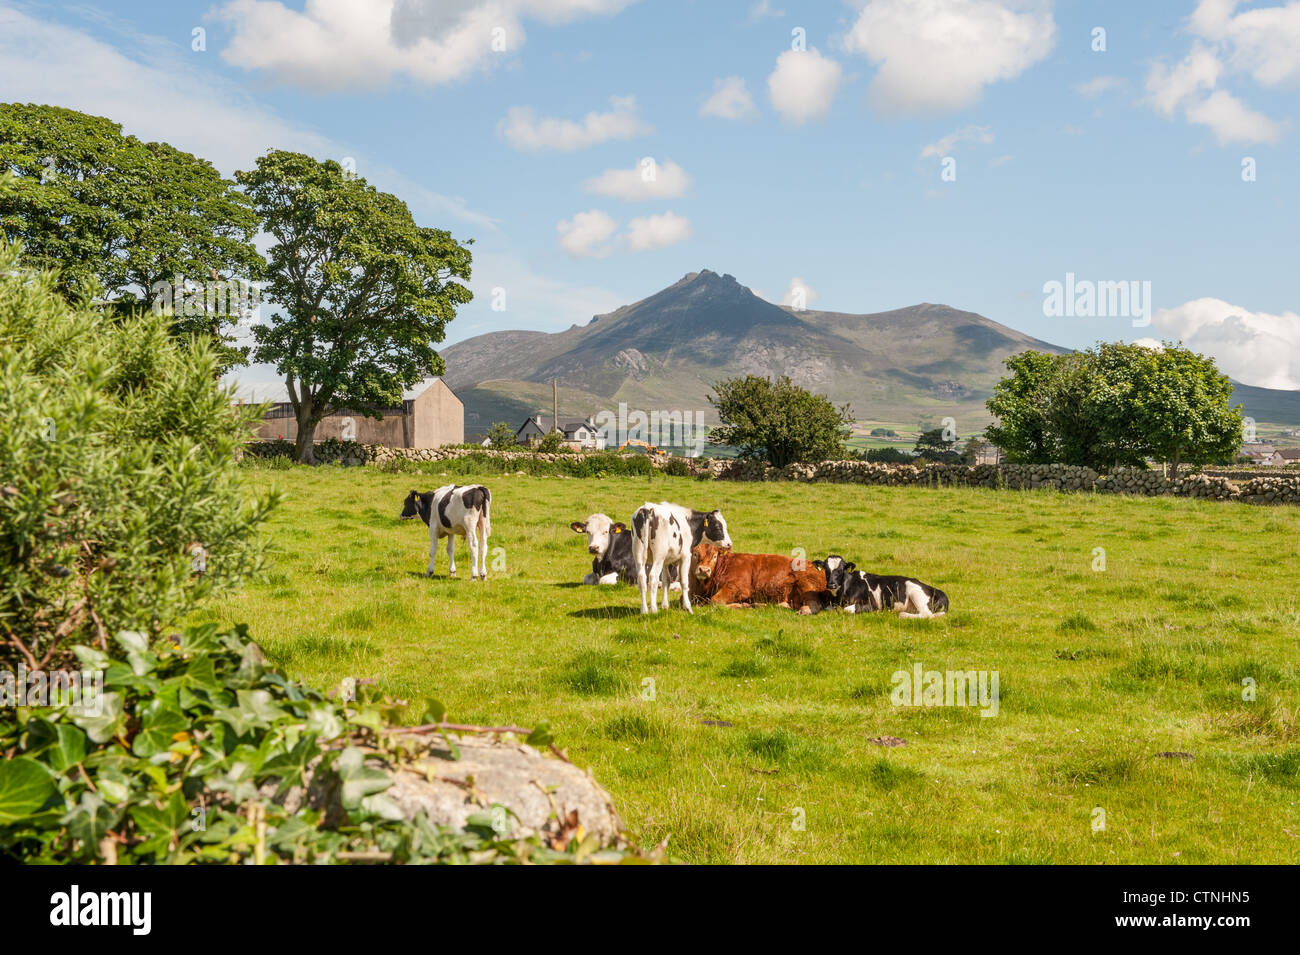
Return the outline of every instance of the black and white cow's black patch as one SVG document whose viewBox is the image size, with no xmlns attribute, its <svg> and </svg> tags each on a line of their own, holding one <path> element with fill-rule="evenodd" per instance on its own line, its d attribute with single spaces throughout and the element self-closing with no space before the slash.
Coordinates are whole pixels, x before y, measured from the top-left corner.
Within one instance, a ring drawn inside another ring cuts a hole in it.
<svg viewBox="0 0 1300 955">
<path fill-rule="evenodd" d="M 424 494 L 413 489 L 406 497 L 400 517 L 405 520 L 419 516 L 429 527 L 430 543 L 430 559 L 426 575 L 433 576 L 438 541 L 446 536 L 450 576 L 455 576 L 454 543 L 456 535 L 466 538 L 471 554 L 471 579 L 486 579 L 486 561 L 489 536 L 491 532 L 490 513 L 491 495 L 489 490 L 481 485 L 458 486 L 448 485 Z"/>
<path fill-rule="evenodd" d="M 814 560 L 812 564 L 826 574 L 828 590 L 834 602 L 848 612 L 871 612 L 896 609 L 903 618 L 926 618 L 946 613 L 949 608 L 949 600 L 944 592 L 913 578 L 895 575 L 877 575 L 857 570 L 855 564 L 838 555 L 832 554 L 823 560 Z"/>
</svg>

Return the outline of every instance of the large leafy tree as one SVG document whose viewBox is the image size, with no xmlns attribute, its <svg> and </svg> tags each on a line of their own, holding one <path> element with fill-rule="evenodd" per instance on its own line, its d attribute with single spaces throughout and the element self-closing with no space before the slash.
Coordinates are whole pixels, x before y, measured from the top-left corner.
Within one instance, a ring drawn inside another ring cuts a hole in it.
<svg viewBox="0 0 1300 955">
<path fill-rule="evenodd" d="M 379 191 L 332 161 L 320 161 L 299 153 L 273 151 L 259 158 L 255 169 L 235 174 L 252 200 L 266 232 L 272 237 L 266 294 L 278 306 L 269 323 L 255 327 L 255 360 L 274 364 L 285 379 L 298 427 L 296 454 L 299 461 L 313 462 L 312 443 L 316 426 L 325 415 L 344 408 L 376 417 L 372 409 L 399 403 L 403 389 L 444 369 L 434 345 L 442 340 L 458 306 L 471 301 L 471 292 L 459 280 L 470 279 L 471 252 L 446 231 L 418 226 L 403 201 Z"/>
<path fill-rule="evenodd" d="M 814 394 L 796 385 L 785 375 L 774 381 L 764 377 L 749 375 L 717 382 L 713 387 L 717 394 L 708 398 L 717 410 L 722 424 L 710 431 L 709 442 L 737 447 L 742 456 L 764 459 L 777 468 L 794 463 L 812 463 L 844 457 L 846 453 L 844 443 L 850 434 L 847 425 L 854 419 L 848 405 L 837 408 L 826 396 Z"/>
<path fill-rule="evenodd" d="M 1011 374 L 998 383 L 986 406 L 1000 420 L 985 433 L 1012 463 L 1061 463 L 1107 469 L 1118 466 L 1144 466 L 1148 457 L 1168 462 L 1174 477 L 1183 463 L 1206 463 L 1230 458 L 1240 439 L 1241 411 L 1230 405 L 1232 385 L 1211 360 L 1174 343 L 1168 342 L 1158 349 L 1122 343 L 1106 343 L 1082 352 L 1058 355 L 1026 351 L 1005 361 Z"/>
<path fill-rule="evenodd" d="M 96 299 L 100 305 L 123 311 L 150 303 L 173 318 L 173 329 L 178 335 L 201 334 L 217 343 L 220 368 L 241 362 L 246 356 L 232 346 L 228 327 L 240 318 L 248 283 L 259 279 L 262 260 L 252 243 L 258 221 L 246 196 L 208 162 L 163 143 L 151 143 L 123 134 L 120 125 L 107 119 L 53 106 L 0 103 L 0 226 L 9 242 L 21 242 L 21 265 L 54 272 L 57 289 L 69 300 Z"/>
</svg>

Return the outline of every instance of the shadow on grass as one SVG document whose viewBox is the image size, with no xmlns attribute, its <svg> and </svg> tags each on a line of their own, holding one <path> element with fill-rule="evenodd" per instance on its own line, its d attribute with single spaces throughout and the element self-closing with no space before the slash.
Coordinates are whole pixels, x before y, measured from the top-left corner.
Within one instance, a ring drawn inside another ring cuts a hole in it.
<svg viewBox="0 0 1300 955">
<path fill-rule="evenodd" d="M 640 615 L 639 607 L 631 606 L 613 606 L 609 607 L 589 608 L 569 612 L 568 616 L 577 618 L 598 619 L 620 618 Z"/>
</svg>

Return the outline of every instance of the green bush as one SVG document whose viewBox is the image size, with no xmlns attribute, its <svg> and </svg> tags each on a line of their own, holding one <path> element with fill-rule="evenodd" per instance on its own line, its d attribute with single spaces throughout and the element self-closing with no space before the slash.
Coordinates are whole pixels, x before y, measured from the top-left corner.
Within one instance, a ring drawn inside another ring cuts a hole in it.
<svg viewBox="0 0 1300 955">
<path fill-rule="evenodd" d="M 68 304 L 57 294 L 52 276 L 19 270 L 14 247 L 0 248 L 0 551 L 0 664 L 46 665 L 67 656 L 67 648 L 78 642 L 110 647 L 106 636 L 124 629 L 156 634 L 183 617 L 202 597 L 232 589 L 260 569 L 263 545 L 257 532 L 274 502 L 274 495 L 257 498 L 246 489 L 234 457 L 251 432 L 259 409 L 235 404 L 217 379 L 219 361 L 209 342 L 174 340 L 168 319 L 147 314 L 120 318 Z"/>
</svg>

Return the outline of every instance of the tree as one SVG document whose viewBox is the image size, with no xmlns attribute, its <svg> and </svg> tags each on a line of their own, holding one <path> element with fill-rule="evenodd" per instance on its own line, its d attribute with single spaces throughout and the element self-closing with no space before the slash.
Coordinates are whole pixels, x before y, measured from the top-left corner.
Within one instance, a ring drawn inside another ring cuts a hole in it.
<svg viewBox="0 0 1300 955">
<path fill-rule="evenodd" d="M 844 441 L 849 437 L 848 424 L 854 419 L 848 405 L 837 408 L 825 395 L 816 395 L 796 385 L 785 375 L 774 381 L 764 377 L 748 375 L 742 378 L 726 379 L 715 384 L 716 397 L 710 396 L 709 401 L 717 410 L 722 424 L 709 433 L 710 442 L 736 447 L 742 456 L 764 459 L 777 468 L 794 463 L 813 463 L 846 456 Z"/>
<path fill-rule="evenodd" d="M 232 394 L 215 382 L 216 354 L 206 341 L 177 342 L 165 318 L 149 314 L 114 317 L 94 308 L 67 304 L 52 273 L 36 275 L 18 267 L 16 249 L 0 245 L 0 454 L 0 665 L 24 662 L 30 667 L 61 661 L 71 643 L 82 642 L 109 649 L 108 637 L 123 629 L 154 635 L 178 622 L 206 595 L 229 591 L 260 568 L 263 543 L 257 534 L 275 498 L 254 496 L 245 486 L 234 458 L 252 433 L 258 409 L 232 403 Z"/>
<path fill-rule="evenodd" d="M 507 422 L 495 422 L 491 427 L 487 436 L 490 447 L 497 449 L 508 449 L 517 446 L 517 434 L 515 428 Z"/>
<path fill-rule="evenodd" d="M 1230 407 L 1232 384 L 1209 359 L 1171 342 L 1158 349 L 1123 343 L 1106 343 L 1082 352 L 1060 355 L 1026 352 L 1009 358 L 1005 363 L 1012 374 L 998 383 L 986 406 L 1000 420 L 985 433 L 1012 463 L 1059 463 L 1088 466 L 1100 470 L 1121 466 L 1145 467 L 1147 457 L 1169 462 L 1175 477 L 1182 463 L 1205 463 L 1229 458 L 1241 441 L 1241 409 Z"/>
<path fill-rule="evenodd" d="M 1171 341 L 1158 348 L 1119 344 L 1102 344 L 1096 353 L 1097 404 L 1105 433 L 1114 435 L 1113 444 L 1132 442 L 1153 458 L 1169 463 L 1171 478 L 1176 478 L 1181 465 L 1230 460 L 1240 447 L 1243 421 L 1241 407 L 1229 405 L 1234 390 L 1229 377 L 1219 372 L 1213 360 Z"/>
<path fill-rule="evenodd" d="M 916 456 L 935 461 L 944 462 L 955 461 L 957 456 L 953 449 L 955 445 L 955 439 L 945 438 L 943 428 L 936 428 L 923 432 L 917 439 L 914 449 Z"/>
<path fill-rule="evenodd" d="M 300 153 L 273 151 L 259 158 L 254 170 L 235 173 L 252 200 L 266 232 L 275 240 L 269 254 L 267 297 L 279 305 L 269 323 L 255 327 L 254 360 L 273 364 L 285 378 L 298 429 L 296 455 L 298 461 L 313 463 L 312 443 L 316 426 L 324 416 L 340 409 L 378 418 L 376 409 L 400 403 L 402 391 L 425 377 L 442 373 L 443 363 L 433 346 L 441 341 L 457 307 L 471 300 L 471 291 L 458 281 L 470 279 L 471 252 L 445 231 L 417 226 L 407 206 L 394 196 L 379 191 L 332 161 L 321 162 Z"/>
<path fill-rule="evenodd" d="M 202 334 L 218 345 L 219 371 L 246 360 L 245 350 L 234 349 L 225 328 L 237 321 L 250 300 L 250 282 L 260 278 L 261 258 L 252 243 L 258 223 L 248 198 L 206 161 L 162 143 L 147 143 L 122 133 L 120 125 L 107 119 L 53 106 L 0 104 L 0 169 L 12 174 L 0 187 L 0 226 L 9 242 L 22 242 L 21 265 L 55 272 L 58 291 L 71 302 L 98 298 L 101 305 L 124 312 L 149 303 L 173 318 L 176 335 Z"/>
</svg>

